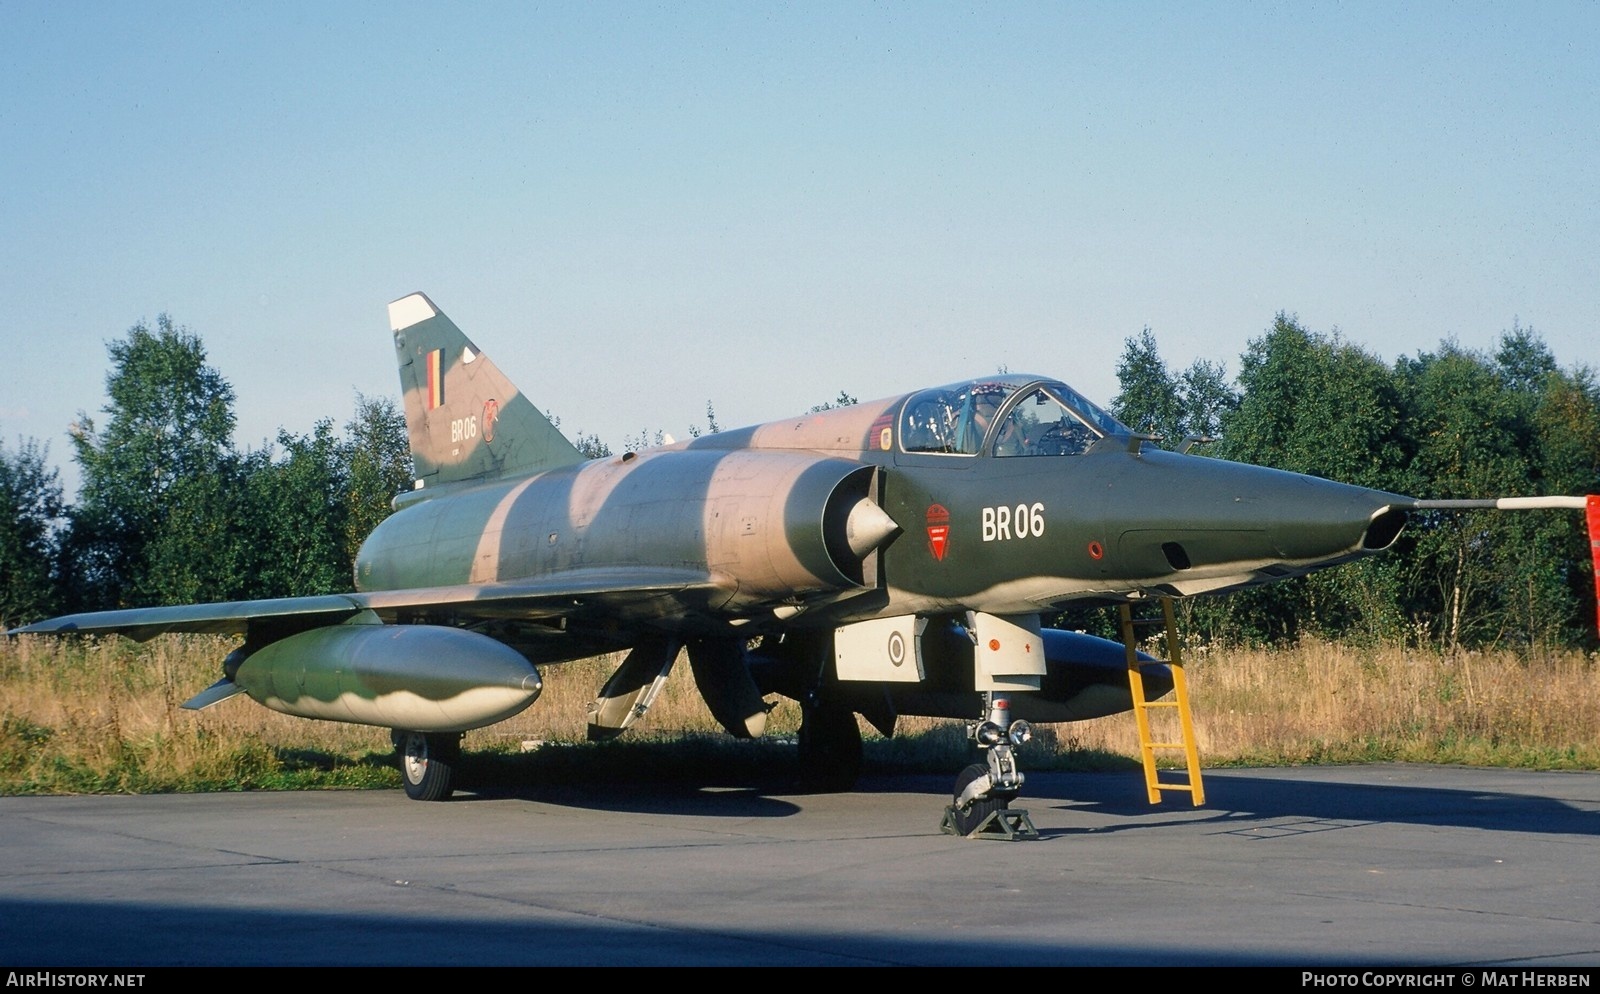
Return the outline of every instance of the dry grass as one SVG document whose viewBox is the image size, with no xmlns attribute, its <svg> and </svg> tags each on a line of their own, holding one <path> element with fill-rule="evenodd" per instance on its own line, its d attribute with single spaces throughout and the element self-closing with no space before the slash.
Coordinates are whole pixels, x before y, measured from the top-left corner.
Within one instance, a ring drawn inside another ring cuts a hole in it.
<svg viewBox="0 0 1600 994">
<path fill-rule="evenodd" d="M 1545 768 L 1600 769 L 1600 668 L 1595 657 L 1572 653 L 1441 656 L 1398 649 L 1370 651 L 1312 642 L 1291 650 L 1196 651 L 1188 669 L 1198 740 L 1207 765 L 1397 760 Z M 122 640 L 0 639 L 0 793 L 196 790 L 391 785 L 399 782 L 387 763 L 390 748 L 386 730 L 290 718 L 237 699 L 199 713 L 180 710 L 181 702 L 216 679 L 229 642 L 203 637 L 166 637 L 141 645 Z M 527 741 L 577 743 L 585 740 L 588 703 L 617 660 L 604 658 L 547 667 L 545 695 L 520 717 L 467 735 L 469 753 L 517 753 Z M 1025 761 L 1030 767 L 1126 764 L 1136 755 L 1133 719 L 1123 716 L 1041 730 Z M 891 742 L 869 735 L 869 764 L 896 769 L 949 769 L 967 754 L 959 723 L 909 717 Z M 724 740 L 682 667 L 630 739 L 707 743 Z M 769 738 L 789 738 L 798 727 L 799 707 L 785 700 L 769 716 Z"/>
<path fill-rule="evenodd" d="M 1600 769 L 1600 659 L 1577 652 L 1509 653 L 1445 655 L 1401 649 L 1361 650 L 1312 641 L 1285 652 L 1247 651 L 1216 653 L 1190 667 L 1198 742 L 1211 763 L 1345 762 L 1375 759 L 1544 768 Z"/>
<path fill-rule="evenodd" d="M 239 789 L 292 786 L 300 782 L 340 785 L 398 782 L 379 763 L 390 748 L 385 730 L 292 718 L 235 700 L 202 712 L 182 711 L 179 704 L 220 677 L 220 662 L 231 647 L 228 640 L 193 636 L 160 638 L 141 645 L 121 639 L 73 639 L 17 638 L 0 641 L 0 793 L 79 791 L 153 791 L 191 789 Z"/>
</svg>

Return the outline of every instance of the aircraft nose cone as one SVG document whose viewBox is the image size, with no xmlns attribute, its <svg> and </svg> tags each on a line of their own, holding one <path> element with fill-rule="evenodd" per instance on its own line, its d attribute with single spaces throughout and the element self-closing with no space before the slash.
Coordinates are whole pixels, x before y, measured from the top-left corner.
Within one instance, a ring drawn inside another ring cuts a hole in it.
<svg viewBox="0 0 1600 994">
<path fill-rule="evenodd" d="M 1296 474 L 1286 474 L 1291 478 L 1280 488 L 1272 488 L 1275 506 L 1261 508 L 1267 536 L 1277 554 L 1289 560 L 1312 559 L 1343 552 L 1375 551 L 1385 548 L 1395 540 L 1404 522 L 1404 512 L 1392 507 L 1400 498 L 1380 492 Z"/>
<path fill-rule="evenodd" d="M 1121 553 L 1153 575 L 1228 564 L 1271 571 L 1275 565 L 1297 570 L 1330 564 L 1388 547 L 1404 525 L 1404 497 L 1294 473 L 1213 459 L 1151 452 L 1145 511 L 1131 516 L 1118 541 Z"/>
</svg>

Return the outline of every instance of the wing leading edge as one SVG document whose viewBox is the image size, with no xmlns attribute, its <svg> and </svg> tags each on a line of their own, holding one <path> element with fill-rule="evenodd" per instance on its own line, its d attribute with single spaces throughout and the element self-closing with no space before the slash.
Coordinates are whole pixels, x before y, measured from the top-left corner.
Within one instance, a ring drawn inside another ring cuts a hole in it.
<svg viewBox="0 0 1600 994">
<path fill-rule="evenodd" d="M 118 634 L 143 641 L 165 633 L 246 634 L 252 623 L 298 619 L 310 627 L 338 624 L 369 610 L 388 623 L 405 614 L 446 613 L 461 622 L 511 617 L 556 619 L 595 604 L 621 610 L 665 597 L 703 601 L 730 594 L 703 571 L 665 569 L 576 571 L 536 581 L 462 585 L 188 605 L 163 606 L 66 615 L 11 630 L 5 634 L 55 633 Z"/>
</svg>

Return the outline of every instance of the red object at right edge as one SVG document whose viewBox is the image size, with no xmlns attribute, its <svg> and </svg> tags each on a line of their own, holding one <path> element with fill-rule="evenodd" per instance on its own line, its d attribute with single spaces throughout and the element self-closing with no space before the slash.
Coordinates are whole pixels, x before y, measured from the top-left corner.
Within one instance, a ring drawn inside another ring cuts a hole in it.
<svg viewBox="0 0 1600 994">
<path fill-rule="evenodd" d="M 1594 575 L 1596 589 L 1597 630 L 1600 630 L 1600 495 L 1592 495 L 1587 496 L 1586 507 L 1587 529 L 1591 547 L 1591 554 L 1594 566 Z"/>
</svg>

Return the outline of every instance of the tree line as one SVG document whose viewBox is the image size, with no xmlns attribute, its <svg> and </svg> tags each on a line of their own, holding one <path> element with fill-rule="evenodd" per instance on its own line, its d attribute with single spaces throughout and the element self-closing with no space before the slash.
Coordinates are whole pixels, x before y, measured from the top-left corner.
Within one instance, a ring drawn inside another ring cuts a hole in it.
<svg viewBox="0 0 1600 994">
<path fill-rule="evenodd" d="M 1197 435 L 1215 440 L 1191 451 L 1206 456 L 1259 464 L 1415 497 L 1451 499 L 1600 493 L 1600 389 L 1590 368 L 1563 370 L 1533 330 L 1514 326 L 1491 353 L 1478 353 L 1446 340 L 1436 350 L 1386 363 L 1338 335 L 1312 332 L 1282 313 L 1264 334 L 1248 342 L 1235 386 L 1229 384 L 1220 364 L 1201 359 L 1179 374 L 1166 367 L 1151 331 L 1127 339 L 1118 370 L 1120 391 L 1111 408 L 1127 425 L 1175 440 Z M 1255 643 L 1286 641 L 1308 634 L 1330 639 L 1431 645 L 1446 648 L 1595 645 L 1595 587 L 1582 515 L 1569 511 L 1416 513 L 1395 547 L 1385 554 L 1303 578 L 1185 603 L 1186 623 L 1200 639 Z"/>
<path fill-rule="evenodd" d="M 0 453 L 0 628 L 67 611 L 330 593 L 350 589 L 355 552 L 413 478 L 404 417 L 393 399 L 359 397 L 341 432 L 326 418 L 303 436 L 280 430 L 275 446 L 252 450 L 234 446 L 233 388 L 208 362 L 201 338 L 163 316 L 110 343 L 104 420 L 81 415 L 69 436 L 82 481 L 78 500 L 68 504 L 44 446 L 26 439 Z M 1194 456 L 1251 462 L 1412 496 L 1442 499 L 1600 492 L 1600 389 L 1590 368 L 1561 369 L 1536 333 L 1518 326 L 1503 334 L 1493 354 L 1472 352 L 1446 340 L 1436 351 L 1387 363 L 1336 334 L 1315 333 L 1281 313 L 1265 333 L 1249 342 L 1232 383 L 1221 363 L 1201 359 L 1182 371 L 1168 369 L 1151 330 L 1126 340 L 1112 411 L 1133 428 L 1161 436 L 1170 448 L 1187 439 L 1204 439 Z M 1583 524 L 1570 512 L 1417 513 L 1393 551 L 1305 578 L 1184 602 L 1185 624 L 1201 640 L 1264 643 L 1313 635 L 1329 639 L 1460 647 L 1593 645 L 1595 592 Z M 579 434 L 585 453 L 597 457 L 611 451 L 598 437 Z M 856 402 L 845 392 L 817 410 Z M 707 430 L 719 428 L 708 400 Z M 623 447 L 647 444 L 648 431 Z"/>
<path fill-rule="evenodd" d="M 82 473 L 77 502 L 64 502 L 58 472 L 46 464 L 46 449 L 30 439 L 0 456 L 0 629 L 56 613 L 179 603 L 295 596 L 351 590 L 355 555 L 364 537 L 389 513 L 391 498 L 412 482 L 410 451 L 403 414 L 393 399 L 359 397 L 341 435 L 326 418 L 302 436 L 280 429 L 275 446 L 243 450 L 234 445 L 234 391 L 207 359 L 201 338 L 161 315 L 153 328 L 141 322 L 108 346 L 110 361 L 103 421 L 81 413 L 69 431 L 74 458 Z"/>
</svg>

